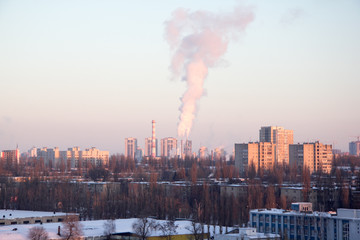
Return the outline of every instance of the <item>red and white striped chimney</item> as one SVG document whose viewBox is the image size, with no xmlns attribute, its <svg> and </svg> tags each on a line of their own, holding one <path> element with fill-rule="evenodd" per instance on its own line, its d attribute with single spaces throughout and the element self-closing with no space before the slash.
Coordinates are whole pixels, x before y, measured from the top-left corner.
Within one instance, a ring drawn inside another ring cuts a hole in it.
<svg viewBox="0 0 360 240">
<path fill-rule="evenodd" d="M 156 144 L 155 129 L 155 120 L 152 120 L 152 140 L 151 153 L 151 157 L 154 158 L 156 157 Z"/>
</svg>

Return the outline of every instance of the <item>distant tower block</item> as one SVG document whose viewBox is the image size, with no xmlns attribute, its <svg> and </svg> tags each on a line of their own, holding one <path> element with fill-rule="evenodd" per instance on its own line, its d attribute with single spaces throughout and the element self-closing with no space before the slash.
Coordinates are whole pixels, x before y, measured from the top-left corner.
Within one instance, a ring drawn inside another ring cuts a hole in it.
<svg viewBox="0 0 360 240">
<path fill-rule="evenodd" d="M 156 143 L 155 128 L 155 120 L 152 120 L 152 142 L 151 153 L 151 157 L 154 158 L 156 157 Z"/>
</svg>

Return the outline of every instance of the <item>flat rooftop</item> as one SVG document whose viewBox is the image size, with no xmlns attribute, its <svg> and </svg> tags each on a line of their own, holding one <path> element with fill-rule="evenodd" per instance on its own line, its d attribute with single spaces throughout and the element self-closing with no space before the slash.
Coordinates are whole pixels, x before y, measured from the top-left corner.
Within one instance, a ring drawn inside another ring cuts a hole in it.
<svg viewBox="0 0 360 240">
<path fill-rule="evenodd" d="M 0 209 L 0 219 L 15 219 L 22 218 L 41 217 L 46 217 L 61 216 L 65 216 L 66 214 L 67 213 L 59 212 L 50 212 L 37 211 L 17 210 L 10 210 Z"/>
</svg>

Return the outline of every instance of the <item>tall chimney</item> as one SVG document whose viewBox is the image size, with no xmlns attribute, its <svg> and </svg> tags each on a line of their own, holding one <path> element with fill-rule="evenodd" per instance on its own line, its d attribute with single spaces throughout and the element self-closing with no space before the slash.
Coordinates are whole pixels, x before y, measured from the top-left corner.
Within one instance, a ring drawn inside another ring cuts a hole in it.
<svg viewBox="0 0 360 240">
<path fill-rule="evenodd" d="M 154 158 L 156 157 L 156 144 L 155 129 L 155 120 L 152 120 L 152 140 L 151 153 L 151 157 Z"/>
</svg>

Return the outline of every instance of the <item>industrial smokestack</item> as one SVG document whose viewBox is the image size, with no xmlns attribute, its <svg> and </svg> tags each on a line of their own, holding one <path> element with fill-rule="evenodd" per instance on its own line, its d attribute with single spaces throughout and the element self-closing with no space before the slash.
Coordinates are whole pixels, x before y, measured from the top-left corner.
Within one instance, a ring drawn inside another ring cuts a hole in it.
<svg viewBox="0 0 360 240">
<path fill-rule="evenodd" d="M 155 120 L 152 120 L 152 140 L 151 153 L 151 157 L 154 158 L 156 157 L 156 143 L 155 128 Z"/>
<path fill-rule="evenodd" d="M 181 113 L 179 118 L 178 131 L 178 136 L 183 137 L 188 137 L 191 130 L 196 113 L 198 103 L 204 92 L 203 84 L 208 74 L 208 69 L 212 67 L 216 67 L 219 61 L 226 51 L 230 39 L 236 39 L 239 34 L 243 32 L 249 23 L 253 20 L 254 16 L 251 9 L 242 7 L 236 7 L 233 12 L 222 14 L 216 14 L 204 11 L 191 12 L 185 9 L 178 9 L 174 11 L 171 19 L 165 23 L 165 37 L 171 48 L 174 52 L 171 63 L 170 68 L 174 78 L 180 78 L 187 82 L 187 89 L 181 99 L 182 103 L 180 109 Z"/>
</svg>

